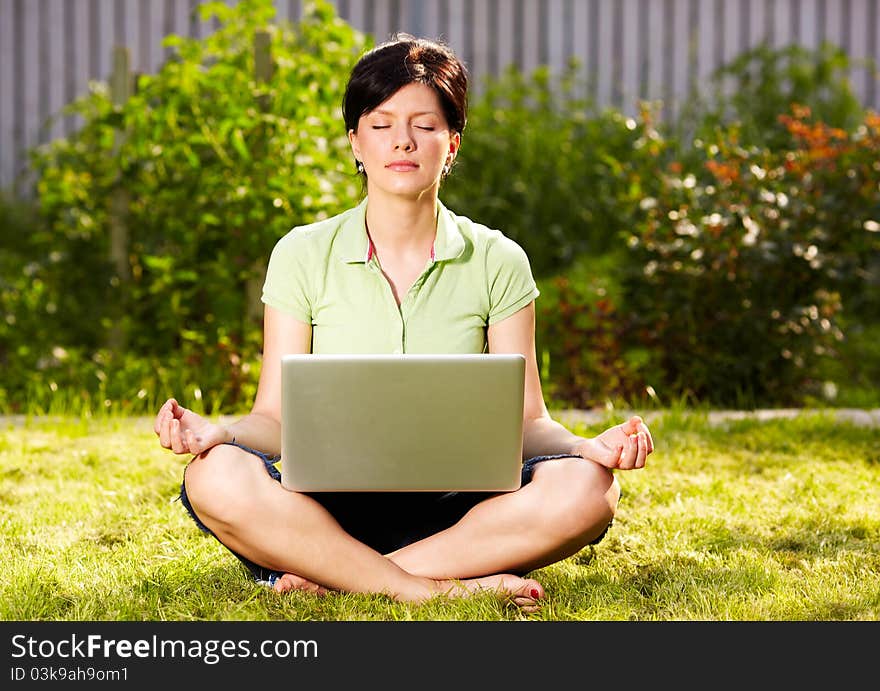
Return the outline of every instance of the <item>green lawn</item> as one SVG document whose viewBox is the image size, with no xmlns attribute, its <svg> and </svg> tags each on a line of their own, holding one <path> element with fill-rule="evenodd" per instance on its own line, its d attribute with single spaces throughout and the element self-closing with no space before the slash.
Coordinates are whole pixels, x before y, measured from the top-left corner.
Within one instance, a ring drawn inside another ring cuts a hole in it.
<svg viewBox="0 0 880 691">
<path fill-rule="evenodd" d="M 645 470 L 618 474 L 625 492 L 617 520 L 604 541 L 562 562 L 531 574 L 545 585 L 547 598 L 541 612 L 527 616 L 489 596 L 409 606 L 382 597 L 334 593 L 322 599 L 300 593 L 278 595 L 252 583 L 232 555 L 196 529 L 176 499 L 184 459 L 160 448 L 147 418 L 31 418 L 0 427 L 0 490 L 2 574 L 0 581 L 0 619 L 15 620 L 505 620 L 525 618 L 558 620 L 880 620 L 880 427 L 858 427 L 815 412 L 792 420 L 709 423 L 706 413 L 668 412 L 651 418 L 656 447 Z M 591 433 L 602 428 L 574 427 L 576 432 Z"/>
</svg>

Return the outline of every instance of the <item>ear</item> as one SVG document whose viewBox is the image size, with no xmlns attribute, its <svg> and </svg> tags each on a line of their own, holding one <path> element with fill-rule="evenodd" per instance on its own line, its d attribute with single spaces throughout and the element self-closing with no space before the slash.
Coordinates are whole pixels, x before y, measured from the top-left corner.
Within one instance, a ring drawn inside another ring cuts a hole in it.
<svg viewBox="0 0 880 691">
<path fill-rule="evenodd" d="M 348 137 L 353 154 L 356 160 L 362 160 L 360 156 L 359 148 L 357 140 L 357 132 L 351 128 L 348 132 Z"/>
<path fill-rule="evenodd" d="M 460 148 L 461 140 L 461 133 L 455 132 L 450 136 L 449 153 L 453 159 L 457 154 L 458 149 Z"/>
</svg>

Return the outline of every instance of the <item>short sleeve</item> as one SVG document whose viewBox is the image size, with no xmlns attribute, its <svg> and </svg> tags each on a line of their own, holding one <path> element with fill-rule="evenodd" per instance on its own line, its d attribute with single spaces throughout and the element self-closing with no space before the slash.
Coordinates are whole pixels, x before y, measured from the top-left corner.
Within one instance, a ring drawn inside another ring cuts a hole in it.
<svg viewBox="0 0 880 691">
<path fill-rule="evenodd" d="M 493 324 L 502 320 L 513 314 L 539 296 L 539 292 L 532 274 L 528 258 L 521 246 L 508 237 L 501 235 L 490 244 L 487 250 L 486 264 L 489 293 L 489 305 L 488 324 Z"/>
<path fill-rule="evenodd" d="M 307 254 L 309 247 L 304 238 L 298 237 L 296 228 L 280 239 L 276 244 L 270 256 L 262 294 L 262 302 L 305 323 L 312 323 L 312 300 L 308 288 L 309 284 L 307 268 L 310 264 Z"/>
</svg>

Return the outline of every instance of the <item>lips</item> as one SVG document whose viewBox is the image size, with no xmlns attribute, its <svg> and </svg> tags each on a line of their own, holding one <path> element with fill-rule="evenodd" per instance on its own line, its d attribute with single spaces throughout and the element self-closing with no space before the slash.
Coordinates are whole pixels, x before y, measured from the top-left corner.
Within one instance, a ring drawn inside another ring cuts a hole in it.
<svg viewBox="0 0 880 691">
<path fill-rule="evenodd" d="M 402 172 L 409 172 L 418 169 L 419 165 L 413 161 L 405 160 L 396 160 L 398 161 L 393 161 L 386 165 L 386 168 L 393 171 Z"/>
</svg>

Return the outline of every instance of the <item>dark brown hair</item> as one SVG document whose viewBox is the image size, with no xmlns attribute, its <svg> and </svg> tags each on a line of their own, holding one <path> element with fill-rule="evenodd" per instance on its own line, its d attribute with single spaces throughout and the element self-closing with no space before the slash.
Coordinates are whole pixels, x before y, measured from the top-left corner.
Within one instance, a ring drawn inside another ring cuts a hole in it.
<svg viewBox="0 0 880 691">
<path fill-rule="evenodd" d="M 462 133 L 466 125 L 467 109 L 468 74 L 465 66 L 449 46 L 438 41 L 414 37 L 408 34 L 398 34 L 390 41 L 376 46 L 361 57 L 352 70 L 343 100 L 342 108 L 346 131 L 356 130 L 361 116 L 375 109 L 403 87 L 412 83 L 420 83 L 429 86 L 438 94 L 448 126 L 454 131 Z"/>
</svg>

